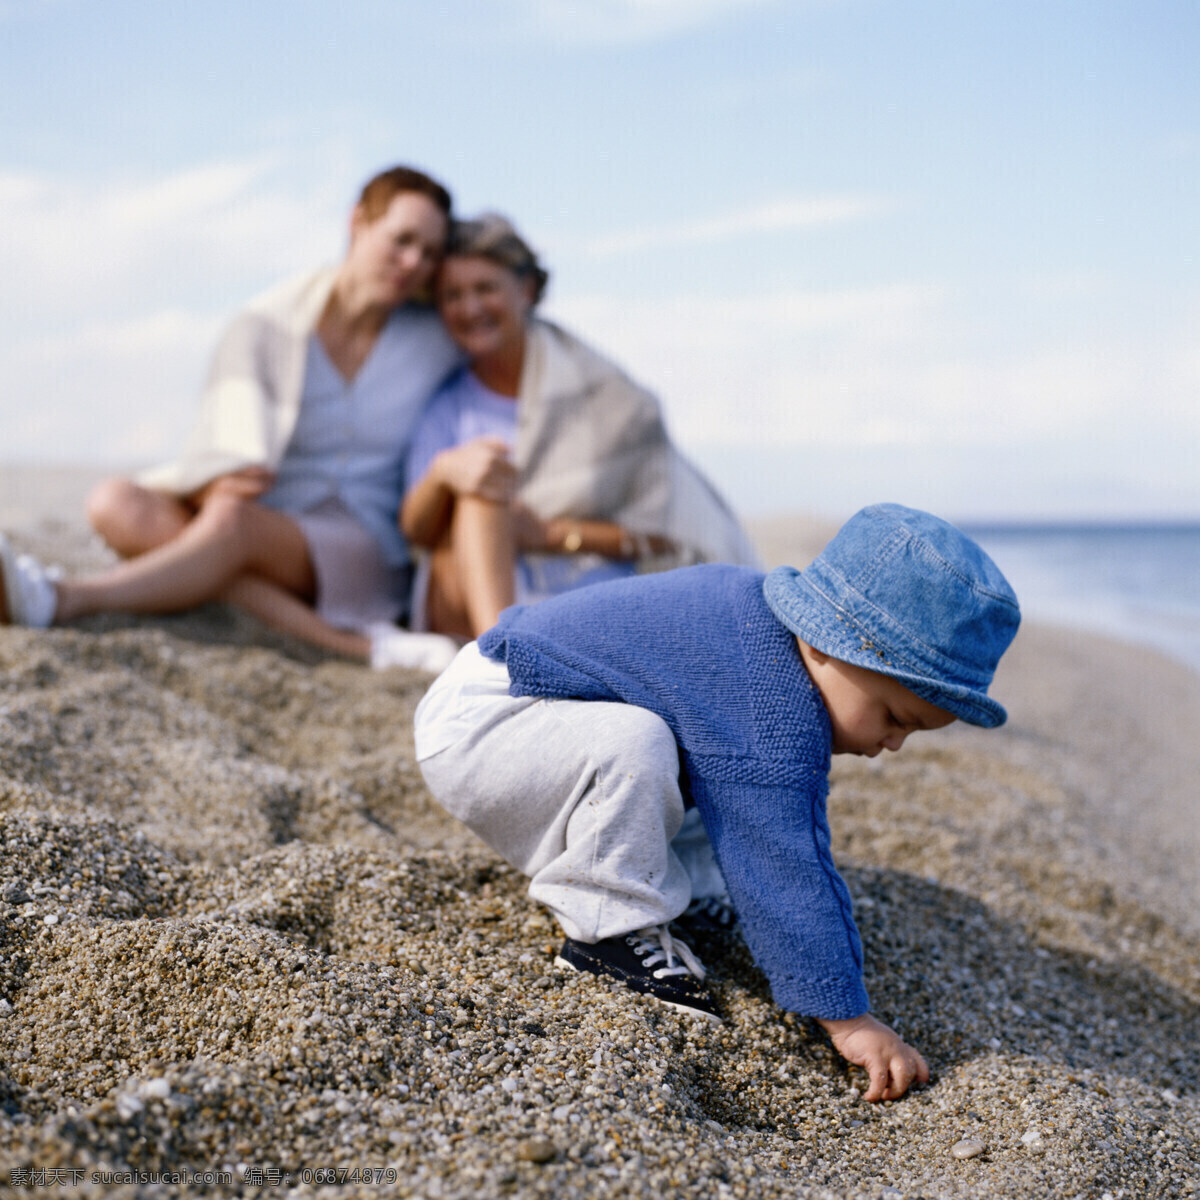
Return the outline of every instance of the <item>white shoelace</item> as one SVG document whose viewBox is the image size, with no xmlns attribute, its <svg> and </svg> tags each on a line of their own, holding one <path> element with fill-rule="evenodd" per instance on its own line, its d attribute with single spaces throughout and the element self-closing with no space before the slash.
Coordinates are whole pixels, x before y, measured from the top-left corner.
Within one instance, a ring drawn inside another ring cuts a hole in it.
<svg viewBox="0 0 1200 1200">
<path fill-rule="evenodd" d="M 653 968 L 660 962 L 667 964 L 652 971 L 656 978 L 692 974 L 702 981 L 705 977 L 705 969 L 684 941 L 672 937 L 666 925 L 642 928 L 625 939 L 639 956 L 645 955 L 645 966 Z"/>
</svg>

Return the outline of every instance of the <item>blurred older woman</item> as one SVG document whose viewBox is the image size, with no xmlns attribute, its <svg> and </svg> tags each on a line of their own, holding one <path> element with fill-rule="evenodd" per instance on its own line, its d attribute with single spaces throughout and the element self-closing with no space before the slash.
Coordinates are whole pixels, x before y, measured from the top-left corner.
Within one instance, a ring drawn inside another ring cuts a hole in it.
<svg viewBox="0 0 1200 1200">
<path fill-rule="evenodd" d="M 349 247 L 341 264 L 292 280 L 255 301 L 229 326 L 216 351 L 197 422 L 182 458 L 134 478 L 108 480 L 91 496 L 88 515 L 108 544 L 127 560 L 92 577 L 57 581 L 0 537 L 0 621 L 46 626 L 103 611 L 167 613 L 217 599 L 239 604 L 273 626 L 332 650 L 377 662 L 439 668 L 451 647 L 446 639 L 405 635 L 393 623 L 405 613 L 411 585 L 410 555 L 394 519 L 404 490 L 404 461 L 412 429 L 429 396 L 459 359 L 433 309 L 412 303 L 427 290 L 444 248 L 452 201 L 446 189 L 419 170 L 395 166 L 367 182 L 351 214 Z"/>
<path fill-rule="evenodd" d="M 437 304 L 448 332 L 470 361 L 433 398 L 414 435 L 400 525 L 411 542 L 430 551 L 413 601 L 417 619 L 428 629 L 471 638 L 491 626 L 504 607 L 643 569 L 703 561 L 755 562 L 754 551 L 731 511 L 697 470 L 671 445 L 656 398 L 571 333 L 534 315 L 549 275 L 507 219 L 488 215 L 455 225 L 436 285 Z"/>
</svg>

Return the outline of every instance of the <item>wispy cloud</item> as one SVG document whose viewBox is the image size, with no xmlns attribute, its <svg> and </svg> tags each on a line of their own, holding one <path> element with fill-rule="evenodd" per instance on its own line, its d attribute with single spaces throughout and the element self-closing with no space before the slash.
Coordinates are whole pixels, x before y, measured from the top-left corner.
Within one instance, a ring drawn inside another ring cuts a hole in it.
<svg viewBox="0 0 1200 1200">
<path fill-rule="evenodd" d="M 9 456 L 129 464 L 164 457 L 179 446 L 193 417 L 205 362 L 212 350 L 222 317 L 200 316 L 178 308 L 144 313 L 128 320 L 90 320 L 75 327 L 0 345 L 0 366 L 7 383 L 0 400 L 0 429 Z"/>
<path fill-rule="evenodd" d="M 276 185 L 270 159 L 206 163 L 154 176 L 94 180 L 24 172 L 0 173 L 0 271 L 10 295 L 19 294 L 21 316 L 54 316 L 58 323 L 99 310 L 120 311 L 171 301 L 172 297 L 218 293 L 231 282 L 237 295 L 257 277 L 265 281 L 328 256 L 337 226 L 331 218 L 329 198 L 319 193 L 299 194 Z"/>
<path fill-rule="evenodd" d="M 154 175 L 93 180 L 27 172 L 0 172 L 0 276 L 5 282 L 0 329 L 0 441 L 9 453 L 121 461 L 162 456 L 178 444 L 190 422 L 199 384 L 220 323 L 259 288 L 332 257 L 340 250 L 343 209 L 321 189 L 291 190 L 280 182 L 271 159 L 210 162 Z"/>
<path fill-rule="evenodd" d="M 687 218 L 675 222 L 652 225 L 595 235 L 568 235 L 546 239 L 557 254 L 604 258 L 649 250 L 725 242 L 768 234 L 797 232 L 875 218 L 895 209 L 895 202 L 886 198 L 853 194 L 836 194 L 820 196 L 781 198 L 714 215 Z"/>
<path fill-rule="evenodd" d="M 1182 401 L 1192 376 L 1184 330 L 1177 330 L 1163 346 L 1153 381 L 1144 376 L 1144 346 L 1081 336 L 1049 347 L 1029 343 L 981 344 L 980 330 L 963 321 L 962 298 L 951 288 L 924 284 L 826 292 L 790 290 L 734 299 L 688 296 L 669 304 L 632 301 L 617 296 L 565 297 L 556 306 L 569 325 L 579 328 L 660 392 L 677 434 L 688 445 L 828 447 L 832 453 L 852 456 L 865 447 L 960 446 L 982 454 L 989 448 L 1039 442 L 1072 444 L 1081 434 L 1131 445 L 1146 422 L 1194 438 L 1200 422 Z"/>
</svg>

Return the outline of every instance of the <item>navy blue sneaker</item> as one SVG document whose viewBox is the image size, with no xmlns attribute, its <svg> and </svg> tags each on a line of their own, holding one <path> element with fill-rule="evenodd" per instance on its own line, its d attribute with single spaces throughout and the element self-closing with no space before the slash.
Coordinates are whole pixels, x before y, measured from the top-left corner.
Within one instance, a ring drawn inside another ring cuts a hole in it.
<svg viewBox="0 0 1200 1200">
<path fill-rule="evenodd" d="M 626 935 L 604 939 L 593 944 L 567 939 L 555 961 L 555 966 L 619 980 L 635 991 L 658 999 L 681 1011 L 718 1023 L 722 1020 L 704 982 L 705 970 L 687 945 L 664 925 L 645 928 Z"/>
</svg>

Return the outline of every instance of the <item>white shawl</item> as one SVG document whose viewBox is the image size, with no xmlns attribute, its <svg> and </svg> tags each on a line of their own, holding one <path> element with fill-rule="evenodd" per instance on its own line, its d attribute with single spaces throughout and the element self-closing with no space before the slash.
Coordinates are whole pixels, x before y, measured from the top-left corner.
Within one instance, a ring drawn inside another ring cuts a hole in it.
<svg viewBox="0 0 1200 1200">
<path fill-rule="evenodd" d="M 637 535 L 664 535 L 678 548 L 674 554 L 654 561 L 655 568 L 707 561 L 759 566 L 754 548 L 731 510 L 707 480 L 670 442 L 657 399 L 615 365 L 572 335 L 549 321 L 537 320 L 530 324 L 518 403 L 518 428 L 514 457 L 521 481 L 519 499 L 541 518 L 570 517 L 610 520 Z"/>
<path fill-rule="evenodd" d="M 330 267 L 288 281 L 257 297 L 226 329 L 213 356 L 201 400 L 199 415 L 179 459 L 142 471 L 136 478 L 143 486 L 181 496 L 192 493 L 215 478 L 251 465 L 278 467 L 294 428 L 300 407 L 308 340 L 326 306 L 337 270 Z"/>
</svg>

